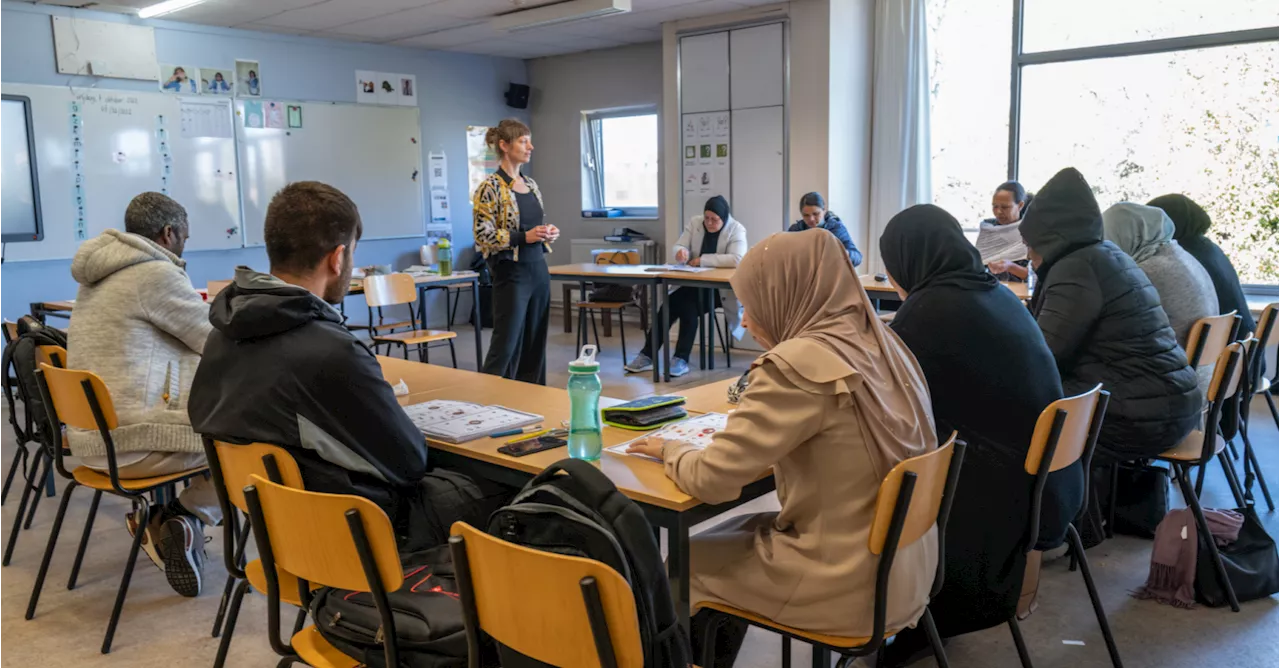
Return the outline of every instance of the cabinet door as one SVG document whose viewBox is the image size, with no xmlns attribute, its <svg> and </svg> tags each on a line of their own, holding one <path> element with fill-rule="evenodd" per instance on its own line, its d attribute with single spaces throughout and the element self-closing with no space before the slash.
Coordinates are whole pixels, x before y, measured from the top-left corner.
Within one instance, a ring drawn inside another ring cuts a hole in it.
<svg viewBox="0 0 1280 668">
<path fill-rule="evenodd" d="M 725 110 L 729 109 L 729 34 L 724 32 L 680 38 L 680 73 L 681 113 L 690 113 Z"/>
<path fill-rule="evenodd" d="M 731 31 L 729 52 L 731 104 L 732 110 L 783 105 L 785 84 L 784 69 L 783 24 L 776 23 Z"/>
<path fill-rule="evenodd" d="M 749 109 L 732 111 L 732 194 L 731 207 L 734 217 L 746 227 L 749 244 L 753 245 L 769 235 L 784 230 L 786 224 L 784 202 L 785 194 L 784 154 L 784 108 L 780 106 Z"/>
</svg>

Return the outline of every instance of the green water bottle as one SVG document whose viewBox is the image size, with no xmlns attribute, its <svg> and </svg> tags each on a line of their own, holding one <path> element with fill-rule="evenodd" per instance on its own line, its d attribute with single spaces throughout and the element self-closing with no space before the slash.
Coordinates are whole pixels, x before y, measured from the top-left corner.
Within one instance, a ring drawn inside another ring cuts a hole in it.
<svg viewBox="0 0 1280 668">
<path fill-rule="evenodd" d="M 453 272 L 453 261 L 451 251 L 451 245 L 449 239 L 443 238 L 437 242 L 437 257 L 438 271 L 441 276 L 450 276 Z"/>
<path fill-rule="evenodd" d="M 589 344 L 582 348 L 580 357 L 569 364 L 568 390 L 571 406 L 568 446 L 570 457 L 590 461 L 599 460 L 602 450 L 602 428 L 599 404 L 602 386 L 598 373 L 600 366 L 596 359 L 597 347 Z"/>
</svg>

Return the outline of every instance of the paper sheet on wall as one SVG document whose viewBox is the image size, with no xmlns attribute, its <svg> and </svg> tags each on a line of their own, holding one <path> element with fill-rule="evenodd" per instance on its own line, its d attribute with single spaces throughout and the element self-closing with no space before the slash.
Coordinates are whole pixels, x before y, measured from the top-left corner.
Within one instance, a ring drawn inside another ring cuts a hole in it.
<svg viewBox="0 0 1280 668">
<path fill-rule="evenodd" d="M 447 223 L 449 219 L 449 198 L 447 190 L 433 188 L 430 193 L 431 219 L 431 223 Z"/>
<path fill-rule="evenodd" d="M 473 194 L 486 177 L 495 172 L 498 166 L 497 154 L 486 145 L 484 139 L 489 128 L 485 126 L 467 126 L 467 153 L 468 161 L 469 193 Z"/>
<path fill-rule="evenodd" d="M 682 224 L 700 213 L 704 202 L 714 195 L 722 195 L 730 199 L 731 151 L 730 136 L 730 114 L 726 111 L 709 113 L 687 114 L 682 117 L 682 201 L 683 205 Z"/>
<path fill-rule="evenodd" d="M 230 101 L 201 101 L 183 99 L 180 103 L 179 119 L 181 137 L 186 138 L 208 137 L 229 139 L 235 137 L 231 118 Z"/>
<path fill-rule="evenodd" d="M 447 173 L 447 160 L 444 152 L 430 152 L 428 160 L 428 179 L 430 187 L 434 189 L 447 189 L 448 185 Z"/>
</svg>

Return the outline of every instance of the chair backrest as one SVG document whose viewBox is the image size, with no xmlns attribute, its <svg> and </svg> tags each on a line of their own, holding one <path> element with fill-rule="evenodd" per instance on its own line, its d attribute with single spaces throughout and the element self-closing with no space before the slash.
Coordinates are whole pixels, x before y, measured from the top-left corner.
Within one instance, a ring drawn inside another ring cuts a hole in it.
<svg viewBox="0 0 1280 668">
<path fill-rule="evenodd" d="M 411 303 L 416 299 L 417 289 L 413 277 L 405 273 L 392 273 L 394 274 L 366 276 L 363 280 L 366 301 L 369 307 L 380 307 Z"/>
<path fill-rule="evenodd" d="M 454 560 L 467 621 L 469 642 L 480 629 L 505 646 L 544 663 L 567 668 L 596 668 L 603 664 L 595 644 L 584 639 L 608 637 L 618 667 L 641 668 L 644 664 L 636 605 L 630 586 L 620 574 L 601 562 L 534 549 L 501 540 L 459 521 L 451 529 Z M 600 608 L 594 612 L 583 587 L 588 579 L 594 582 Z"/>
<path fill-rule="evenodd" d="M 637 265 L 641 263 L 640 253 L 634 249 L 628 249 L 616 250 L 610 249 L 593 251 L 594 259 L 594 263 L 600 265 Z"/>
<path fill-rule="evenodd" d="M 248 509 L 244 494 L 244 488 L 253 474 L 269 480 L 275 480 L 270 467 L 274 467 L 280 484 L 297 489 L 306 488 L 296 461 L 283 447 L 262 443 L 240 445 L 213 440 L 212 447 L 215 456 L 209 459 L 210 467 L 214 472 L 215 482 L 224 486 L 230 505 L 246 513 Z"/>
<path fill-rule="evenodd" d="M 59 368 L 66 368 L 66 362 L 68 354 L 66 349 L 61 346 L 53 345 L 42 345 L 35 348 L 35 359 L 37 366 L 40 364 L 47 364 Z"/>
<path fill-rule="evenodd" d="M 1276 328 L 1277 315 L 1280 310 L 1280 304 L 1271 303 L 1264 308 L 1257 322 L 1257 329 L 1254 336 L 1261 341 L 1264 348 L 1280 345 L 1280 328 Z"/>
<path fill-rule="evenodd" d="M 7 344 L 17 339 L 18 336 L 17 323 L 5 320 L 3 323 L 3 328 L 4 342 Z"/>
<path fill-rule="evenodd" d="M 370 500 L 358 496 L 316 493 L 276 484 L 257 474 L 251 474 L 244 490 L 265 571 L 272 572 L 263 550 L 265 541 L 273 565 L 311 583 L 352 590 L 371 591 L 371 579 L 380 580 L 380 587 L 386 592 L 398 590 L 403 581 L 403 574 L 391 523 L 384 511 Z M 367 568 L 360 555 L 367 550 Z"/>
<path fill-rule="evenodd" d="M 1187 340 L 1187 354 L 1190 365 L 1194 367 L 1203 367 L 1215 364 L 1222 351 L 1234 338 L 1239 320 L 1234 310 L 1223 315 L 1201 318 L 1194 323 Z"/>
<path fill-rule="evenodd" d="M 1246 350 L 1246 344 L 1257 339 L 1249 339 L 1248 342 L 1237 341 L 1227 346 L 1220 354 L 1211 381 L 1206 398 L 1212 412 L 1214 404 L 1220 404 L 1228 398 L 1237 393 L 1244 369 L 1243 361 Z"/>
<path fill-rule="evenodd" d="M 216 280 L 214 281 L 209 281 L 206 286 L 206 296 L 207 300 L 211 300 L 215 298 L 217 294 L 227 287 L 232 283 L 232 280 Z"/>
<path fill-rule="evenodd" d="M 895 513 L 899 505 L 900 491 L 906 475 L 911 474 L 914 482 L 897 547 L 909 546 L 918 540 L 937 523 L 955 448 L 956 436 L 954 432 L 947 442 L 934 451 L 899 462 L 886 476 L 880 485 L 877 497 L 875 514 L 870 531 L 869 548 L 872 553 L 878 555 L 885 551 Z"/>
<path fill-rule="evenodd" d="M 117 427 L 118 421 L 109 390 L 100 377 L 90 371 L 63 369 L 42 362 L 39 367 L 51 401 L 50 411 L 58 423 L 84 430 L 112 430 Z M 99 407 L 103 420 L 101 424 L 95 416 L 94 403 Z M 109 434 L 104 434 L 104 438 L 109 438 Z"/>
<path fill-rule="evenodd" d="M 1024 471 L 1034 477 L 1033 490 L 1026 528 L 1024 550 L 1033 550 L 1038 542 L 1043 494 L 1049 474 L 1081 461 L 1087 491 L 1090 464 L 1104 418 L 1110 395 L 1100 384 L 1085 393 L 1057 400 L 1048 405 L 1038 417 L 1024 464 Z"/>
</svg>

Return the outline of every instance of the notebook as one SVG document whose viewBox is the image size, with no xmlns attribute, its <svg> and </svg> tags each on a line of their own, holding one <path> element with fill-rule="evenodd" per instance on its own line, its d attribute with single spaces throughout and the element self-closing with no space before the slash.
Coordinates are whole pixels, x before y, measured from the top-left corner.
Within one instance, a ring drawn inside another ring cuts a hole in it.
<svg viewBox="0 0 1280 668">
<path fill-rule="evenodd" d="M 488 437 L 495 433 L 521 428 L 542 422 L 542 416 L 494 405 L 488 406 L 467 402 L 448 400 L 433 400 L 404 407 L 406 413 L 414 424 L 429 439 L 457 444 Z"/>
</svg>

